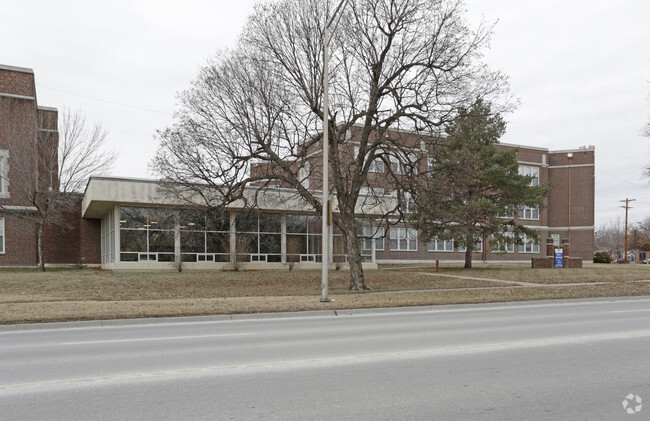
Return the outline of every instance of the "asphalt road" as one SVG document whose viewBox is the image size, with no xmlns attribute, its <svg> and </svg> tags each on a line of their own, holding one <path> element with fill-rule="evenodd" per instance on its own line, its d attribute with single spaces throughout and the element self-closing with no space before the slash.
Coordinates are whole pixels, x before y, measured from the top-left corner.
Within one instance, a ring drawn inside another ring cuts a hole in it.
<svg viewBox="0 0 650 421">
<path fill-rule="evenodd" d="M 432 310 L 325 316 L 136 325 L 0 331 L 0 419 L 5 420 L 247 420 L 260 419 L 283 420 L 455 420 L 470 419 L 509 420 L 650 419 L 650 298 L 547 303 L 467 306 L 452 306 Z M 635 414 L 628 414 L 622 403 L 631 394 L 626 407 Z"/>
</svg>

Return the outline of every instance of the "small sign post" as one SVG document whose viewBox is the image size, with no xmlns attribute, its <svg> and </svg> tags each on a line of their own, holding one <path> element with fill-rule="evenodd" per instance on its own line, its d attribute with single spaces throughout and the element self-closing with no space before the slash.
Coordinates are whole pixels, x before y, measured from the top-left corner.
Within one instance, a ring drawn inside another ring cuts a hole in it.
<svg viewBox="0 0 650 421">
<path fill-rule="evenodd" d="M 562 268 L 563 266 L 563 249 L 561 248 L 556 248 L 555 251 L 555 263 L 554 267 L 557 268 Z"/>
</svg>

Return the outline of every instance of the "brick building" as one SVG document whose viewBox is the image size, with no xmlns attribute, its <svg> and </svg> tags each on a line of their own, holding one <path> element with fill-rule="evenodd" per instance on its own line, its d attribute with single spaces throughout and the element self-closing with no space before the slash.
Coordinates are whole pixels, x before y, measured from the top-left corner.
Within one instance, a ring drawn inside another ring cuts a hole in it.
<svg viewBox="0 0 650 421">
<path fill-rule="evenodd" d="M 251 187 L 246 194 L 259 196 L 258 207 L 254 212 L 245 208 L 243 202 L 235 202 L 226 209 L 197 213 L 168 196 L 156 181 L 110 177 L 91 177 L 84 193 L 74 198 L 79 205 L 65 214 L 66 227 L 48 226 L 44 234 L 45 263 L 52 264 L 96 263 L 113 270 L 173 270 L 178 268 L 202 270 L 219 269 L 237 262 L 260 268 L 282 268 L 291 263 L 306 267 L 320 266 L 321 253 L 320 216 L 295 194 L 295 186 L 281 185 Z M 571 255 L 591 262 L 594 246 L 594 148 L 553 151 L 542 148 L 501 144 L 507 148 L 517 147 L 520 172 L 531 175 L 540 183 L 552 181 L 554 186 L 543 209 L 520 208 L 517 212 L 519 222 L 540 231 L 540 242 L 511 247 L 499 253 L 492 251 L 489 242 L 474 253 L 474 261 L 525 261 L 546 255 L 545 242 L 550 238 L 557 244 L 567 238 L 571 244 Z M 57 109 L 37 106 L 34 75 L 30 69 L 0 65 L 0 210 L 34 211 L 20 198 L 21 184 L 25 183 L 17 159 L 24 156 L 36 162 L 40 144 L 58 142 Z M 400 171 L 399 158 L 391 158 L 372 165 L 361 191 L 356 212 L 362 220 L 362 258 L 366 266 L 392 262 L 464 261 L 464 252 L 451 241 L 422 242 L 417 232 L 404 223 L 377 230 L 382 209 L 393 208 L 405 197 L 385 181 L 388 171 Z M 37 262 L 35 223 L 4 212 L 0 216 L 0 266 L 34 266 Z M 418 172 L 427 173 L 426 153 L 432 140 L 412 133 L 402 133 L 411 155 L 418 158 Z M 307 162 L 302 163 L 302 186 L 318 192 L 321 184 L 320 156 L 316 151 Z M 342 234 L 334 227 L 330 240 L 333 262 L 343 263 L 346 259 Z M 339 152 L 354 160 L 358 149 L 352 129 L 346 143 Z M 56 181 L 38 188 L 56 187 Z M 260 165 L 251 171 L 265 170 Z"/>
<path fill-rule="evenodd" d="M 290 186 L 279 185 L 251 187 L 247 192 L 251 200 L 254 195 L 258 195 L 257 210 L 245 210 L 243 202 L 235 202 L 222 211 L 200 214 L 185 208 L 164 192 L 156 181 L 101 177 L 92 177 L 89 181 L 82 205 L 82 217 L 101 219 L 102 239 L 102 267 L 114 270 L 169 270 L 181 261 L 185 270 L 219 269 L 237 262 L 256 268 L 282 268 L 291 263 L 305 268 L 321 266 L 321 219 Z M 518 222 L 539 230 L 540 243 L 529 241 L 520 246 L 513 245 L 503 252 L 493 252 L 488 244 L 476 251 L 473 259 L 489 261 L 526 261 L 546 255 L 546 240 L 550 238 L 558 245 L 566 238 L 572 242 L 571 255 L 590 262 L 593 256 L 594 210 L 594 148 L 557 151 L 523 146 L 501 145 L 508 148 L 517 147 L 521 173 L 534 175 L 536 182 L 552 181 L 555 187 L 549 195 L 545 209 L 520 208 L 517 213 Z M 380 235 L 375 234 L 382 207 L 388 210 L 396 205 L 398 198 L 389 186 L 380 183 L 387 168 L 378 164 L 368 179 L 374 181 L 364 189 L 357 208 L 358 216 L 363 219 L 361 249 L 364 266 L 372 267 L 379 263 L 402 262 L 464 261 L 464 252 L 451 241 L 422 242 L 417 232 L 405 224 L 390 226 Z M 334 226 L 330 239 L 332 263 L 344 263 L 346 258 L 342 233 Z M 316 153 L 302 177 L 303 186 L 317 191 L 321 182 Z M 354 156 L 355 144 L 352 136 L 347 149 L 342 152 Z M 371 191 L 375 198 L 368 200 Z"/>
<path fill-rule="evenodd" d="M 58 124 L 58 112 L 56 108 L 38 106 L 34 74 L 31 69 L 0 65 L 0 266 L 35 266 L 38 262 L 36 225 L 33 220 L 35 209 L 30 199 L 36 193 L 57 187 L 57 156 L 46 155 L 46 151 L 56 151 L 59 139 Z M 83 256 L 88 263 L 100 263 L 97 235 L 93 231 L 99 232 L 98 222 L 80 218 L 80 205 L 82 196 L 73 194 L 70 199 L 77 204 L 64 214 L 65 227 L 50 225 L 44 228 L 44 261 L 49 264 L 59 264 L 78 263 Z"/>
</svg>

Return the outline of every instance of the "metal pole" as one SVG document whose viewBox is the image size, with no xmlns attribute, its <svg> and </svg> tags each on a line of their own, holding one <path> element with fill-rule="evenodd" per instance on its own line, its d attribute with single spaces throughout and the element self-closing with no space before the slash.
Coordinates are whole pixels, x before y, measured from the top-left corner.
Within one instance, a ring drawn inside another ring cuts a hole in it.
<svg viewBox="0 0 650 421">
<path fill-rule="evenodd" d="M 323 116 L 323 152 L 323 167 L 322 172 L 323 176 L 322 185 L 322 265 L 321 296 L 320 302 L 330 302 L 328 295 L 328 275 L 329 253 L 329 223 L 328 225 L 329 214 L 328 210 L 329 206 L 329 167 L 328 157 L 329 155 L 329 120 L 328 116 L 329 112 L 328 105 L 328 66 L 328 52 L 329 36 L 328 23 L 324 30 L 324 70 L 323 77 L 324 81 Z"/>
<path fill-rule="evenodd" d="M 330 39 L 330 27 L 333 23 L 335 28 L 338 24 L 338 20 L 334 20 L 342 9 L 346 4 L 348 0 L 341 0 L 331 17 L 325 24 L 324 33 L 324 40 L 323 51 L 324 55 L 323 84 L 323 148 L 322 152 L 323 156 L 322 205 L 322 266 L 321 297 L 320 302 L 330 302 L 328 295 L 328 285 L 329 281 L 328 276 L 329 254 L 329 242 L 331 226 L 331 205 L 329 197 L 329 109 L 328 101 L 329 73 L 329 54 L 328 50 Z"/>
<path fill-rule="evenodd" d="M 569 160 L 569 216 L 569 224 L 568 229 L 569 233 L 568 238 L 569 236 L 569 250 L 573 250 L 573 246 L 571 243 L 571 164 L 573 161 L 573 153 L 570 152 L 566 155 Z"/>
</svg>

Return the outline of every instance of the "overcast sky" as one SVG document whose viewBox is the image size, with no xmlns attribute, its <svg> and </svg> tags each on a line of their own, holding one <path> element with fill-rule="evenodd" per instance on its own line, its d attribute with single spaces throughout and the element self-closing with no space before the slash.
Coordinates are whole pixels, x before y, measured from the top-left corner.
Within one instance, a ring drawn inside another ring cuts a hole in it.
<svg viewBox="0 0 650 421">
<path fill-rule="evenodd" d="M 521 101 L 518 110 L 506 116 L 508 129 L 503 142 L 562 150 L 588 145 L 596 146 L 596 226 L 625 215 L 618 201 L 627 198 L 636 199 L 630 212 L 631 223 L 650 215 L 650 187 L 642 175 L 643 168 L 650 162 L 650 138 L 640 137 L 640 130 L 650 117 L 650 0 L 586 1 L 469 0 L 466 5 L 470 21 L 476 21 L 483 16 L 490 21 L 498 21 L 486 60 L 491 67 L 502 70 L 510 76 L 512 91 Z M 177 94 L 187 88 L 201 66 L 219 49 L 233 46 L 254 4 L 255 0 L 111 1 L 23 1 L 2 1 L 0 24 L 0 64 L 32 68 L 36 75 L 38 105 L 82 110 L 90 121 L 102 123 L 110 132 L 110 144 L 120 152 L 114 176 L 152 178 L 148 165 L 157 147 L 154 132 L 170 125 L 177 102 Z"/>
</svg>

